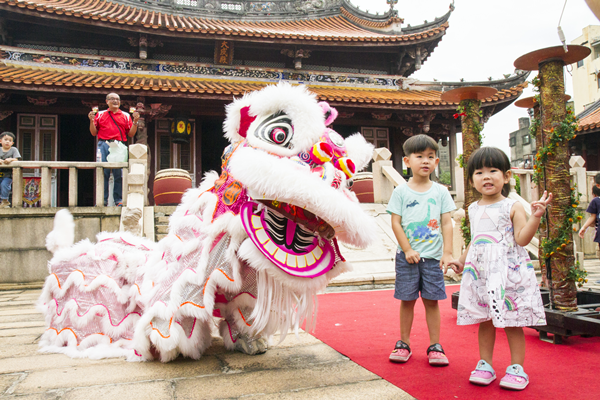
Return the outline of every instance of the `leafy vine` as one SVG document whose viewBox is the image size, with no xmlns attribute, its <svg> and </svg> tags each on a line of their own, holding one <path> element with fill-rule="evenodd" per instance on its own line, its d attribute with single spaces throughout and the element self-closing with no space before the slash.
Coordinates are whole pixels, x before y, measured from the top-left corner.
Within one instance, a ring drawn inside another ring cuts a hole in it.
<svg viewBox="0 0 600 400">
<path fill-rule="evenodd" d="M 547 140 L 545 145 L 539 149 L 536 155 L 536 162 L 534 168 L 534 174 L 533 178 L 536 183 L 541 181 L 542 178 L 545 171 L 545 166 L 548 161 L 548 157 L 554 154 L 559 144 L 563 143 L 575 138 L 578 125 L 576 117 L 571 109 L 567 109 L 565 119 L 560 122 L 556 128 L 552 127 L 549 131 L 545 130 Z M 540 124 L 537 120 L 534 124 Z"/>
<path fill-rule="evenodd" d="M 458 161 L 460 168 L 463 168 L 463 170 L 465 166 L 464 163 L 464 159 L 463 154 L 461 154 L 457 156 L 456 159 Z"/>
<path fill-rule="evenodd" d="M 470 242 L 471 238 L 470 228 L 467 224 L 466 222 L 466 218 L 462 218 L 461 221 L 461 225 L 460 227 L 462 234 L 464 240 L 465 246 L 468 246 Z"/>
<path fill-rule="evenodd" d="M 483 113 L 481 109 L 475 112 L 475 102 L 478 100 L 469 100 L 465 101 L 461 101 L 457 109 L 457 113 L 452 116 L 456 119 L 460 117 L 466 118 L 470 118 L 473 123 L 473 128 L 472 126 L 473 133 L 477 135 L 479 140 L 479 144 L 481 144 L 483 139 L 483 135 L 482 133 L 483 127 L 480 121 L 480 118 L 483 117 Z M 475 118 L 477 115 L 479 118 Z"/>
<path fill-rule="evenodd" d="M 588 274 L 586 270 L 582 268 L 579 262 L 576 262 L 575 265 L 570 268 L 568 273 L 567 278 L 568 279 L 575 281 L 575 282 L 579 288 L 583 287 L 584 284 L 588 282 L 587 276 Z"/>
</svg>

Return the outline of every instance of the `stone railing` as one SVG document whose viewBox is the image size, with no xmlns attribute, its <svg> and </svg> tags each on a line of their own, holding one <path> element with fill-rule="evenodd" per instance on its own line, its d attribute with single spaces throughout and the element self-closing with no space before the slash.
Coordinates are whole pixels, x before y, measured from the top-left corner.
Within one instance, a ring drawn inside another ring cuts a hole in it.
<svg viewBox="0 0 600 400">
<path fill-rule="evenodd" d="M 592 197 L 592 187 L 594 184 L 594 178 L 600 171 L 587 171 L 585 167 L 585 160 L 580 156 L 571 156 L 569 161 L 570 167 L 570 173 L 572 180 L 571 184 L 575 184 L 581 194 L 580 201 L 582 205 L 587 205 Z M 513 177 L 511 180 L 511 192 L 516 191 L 516 182 L 515 177 L 519 177 L 520 185 L 520 196 L 529 203 L 538 199 L 541 194 L 533 179 L 534 170 L 530 169 L 512 169 Z"/>
<path fill-rule="evenodd" d="M 40 181 L 41 207 L 51 207 L 52 194 L 51 187 L 53 170 L 64 169 L 69 169 L 68 202 L 68 207 L 77 207 L 78 187 L 78 171 L 82 169 L 96 169 L 95 186 L 96 191 L 95 200 L 95 205 L 101 208 L 104 204 L 104 168 L 116 169 L 123 168 L 123 195 L 124 205 L 127 202 L 130 184 L 143 187 L 135 189 L 145 194 L 147 186 L 145 172 L 142 178 L 145 182 L 140 182 L 137 171 L 134 177 L 130 172 L 134 169 L 134 164 L 143 164 L 145 169 L 146 157 L 146 146 L 137 144 L 129 147 L 129 162 L 114 163 L 102 162 L 32 161 L 16 161 L 6 165 L 0 165 L 1 169 L 12 168 L 13 181 L 12 192 L 12 206 L 21 209 L 23 201 L 23 169 L 41 170 Z M 134 182 L 129 182 L 132 178 Z"/>
<path fill-rule="evenodd" d="M 373 157 L 372 172 L 373 170 L 373 185 L 374 203 L 387 203 L 389 200 L 395 187 L 406 183 L 405 179 L 400 174 L 393 166 L 393 162 L 390 160 L 392 153 L 386 148 L 378 148 L 374 150 Z"/>
</svg>

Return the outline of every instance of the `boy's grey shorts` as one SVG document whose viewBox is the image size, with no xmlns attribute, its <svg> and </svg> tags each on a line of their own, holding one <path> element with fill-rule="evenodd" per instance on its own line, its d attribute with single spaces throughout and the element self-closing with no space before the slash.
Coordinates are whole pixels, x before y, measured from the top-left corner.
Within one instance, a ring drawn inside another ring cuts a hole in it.
<svg viewBox="0 0 600 400">
<path fill-rule="evenodd" d="M 395 268 L 396 272 L 395 289 L 394 297 L 399 300 L 410 301 L 418 299 L 420 291 L 422 298 L 430 300 L 443 300 L 447 298 L 444 281 L 443 272 L 439 265 L 440 261 L 433 259 L 421 259 L 417 264 L 409 264 L 406 260 L 404 252 L 398 250 L 396 256 Z"/>
</svg>

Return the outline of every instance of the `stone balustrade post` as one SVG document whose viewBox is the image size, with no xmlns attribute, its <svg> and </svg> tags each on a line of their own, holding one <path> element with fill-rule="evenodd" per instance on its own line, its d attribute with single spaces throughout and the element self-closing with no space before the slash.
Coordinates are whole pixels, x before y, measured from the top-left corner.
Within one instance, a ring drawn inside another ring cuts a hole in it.
<svg viewBox="0 0 600 400">
<path fill-rule="evenodd" d="M 128 189 L 127 192 L 127 206 L 122 209 L 120 231 L 128 231 L 137 235 L 141 236 L 144 231 L 144 215 L 145 195 L 147 188 L 147 178 L 146 174 L 147 162 L 147 146 L 140 144 L 134 144 L 129 146 L 129 164 L 127 180 Z"/>
<path fill-rule="evenodd" d="M 585 160 L 580 156 L 571 156 L 569 160 L 569 164 L 571 168 L 571 174 L 572 172 L 574 182 L 577 186 L 577 190 L 581 193 L 580 202 L 582 203 L 586 203 L 591 200 L 588 197 L 587 177 L 586 175 Z"/>
<path fill-rule="evenodd" d="M 460 165 L 459 160 L 454 160 L 455 165 L 454 170 L 455 168 L 455 185 L 456 197 L 455 202 L 458 203 L 463 204 L 465 200 L 464 185 L 464 169 Z"/>
<path fill-rule="evenodd" d="M 461 228 L 462 222 L 465 216 L 465 211 L 461 208 L 454 212 L 453 218 L 454 222 L 453 231 L 453 258 L 458 259 L 462 253 L 465 246 L 465 242 L 463 236 Z"/>
<path fill-rule="evenodd" d="M 521 197 L 523 198 L 528 202 L 530 203 L 535 200 L 532 197 L 531 179 L 531 175 L 527 173 L 525 173 L 521 175 L 520 179 L 521 193 Z"/>
<path fill-rule="evenodd" d="M 23 204 L 23 171 L 21 167 L 13 168 L 12 202 L 12 207 L 21 208 Z"/>
<path fill-rule="evenodd" d="M 372 166 L 373 178 L 373 187 L 374 203 L 388 203 L 394 189 L 394 184 L 384 175 L 383 171 L 384 167 L 393 167 L 392 162 L 390 159 L 392 154 L 387 148 L 376 148 L 373 153 L 373 162 Z"/>
</svg>

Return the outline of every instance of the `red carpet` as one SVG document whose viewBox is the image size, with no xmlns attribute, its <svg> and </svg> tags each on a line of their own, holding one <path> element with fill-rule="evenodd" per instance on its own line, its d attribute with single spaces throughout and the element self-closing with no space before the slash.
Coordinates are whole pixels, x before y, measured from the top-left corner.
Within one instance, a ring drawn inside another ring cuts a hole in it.
<svg viewBox="0 0 600 400">
<path fill-rule="evenodd" d="M 499 387 L 499 382 L 510 362 L 510 355 L 504 331 L 498 329 L 494 358 L 494 367 L 499 378 L 488 387 L 479 387 L 469 383 L 468 379 L 478 360 L 477 325 L 458 327 L 456 323 L 456 310 L 451 308 L 450 294 L 458 290 L 458 286 L 447 287 L 448 299 L 440 302 L 442 318 L 441 342 L 451 363 L 446 367 L 432 367 L 427 364 L 426 350 L 429 344 L 423 306 L 420 299 L 417 303 L 411 339 L 412 357 L 406 364 L 395 364 L 388 361 L 388 357 L 399 337 L 399 301 L 393 298 L 392 290 L 325 294 L 319 296 L 319 311 L 314 336 L 360 365 L 385 379 L 420 400 L 435 399 L 600 399 L 600 338 L 569 337 L 560 346 L 540 341 L 535 330 L 525 329 L 527 347 L 525 370 L 530 376 L 530 385 L 522 392 L 507 391 Z"/>
</svg>

